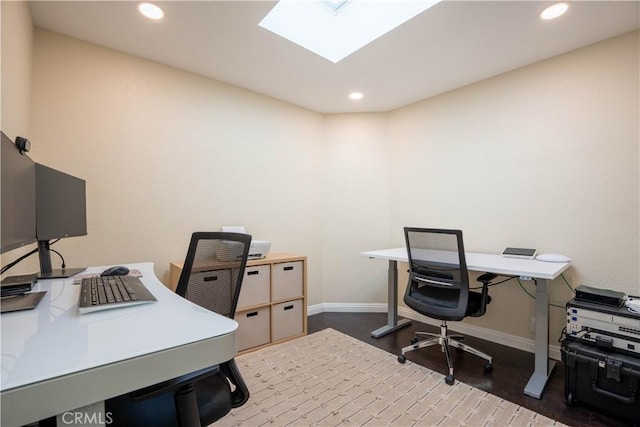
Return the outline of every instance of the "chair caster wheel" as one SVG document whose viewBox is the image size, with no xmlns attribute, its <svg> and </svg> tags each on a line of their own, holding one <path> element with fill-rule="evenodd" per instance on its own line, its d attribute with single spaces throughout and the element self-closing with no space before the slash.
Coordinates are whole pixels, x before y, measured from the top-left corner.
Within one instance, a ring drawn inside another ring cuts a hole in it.
<svg viewBox="0 0 640 427">
<path fill-rule="evenodd" d="M 406 361 L 406 357 L 403 355 L 399 355 L 397 359 L 399 363 L 404 364 Z"/>
<path fill-rule="evenodd" d="M 412 345 L 417 343 L 418 341 L 418 339 L 414 337 L 414 339 L 413 337 L 410 341 L 410 345 L 411 343 Z"/>
<path fill-rule="evenodd" d="M 445 379 L 446 384 L 451 385 L 453 385 L 455 381 L 453 375 L 447 375 L 446 374 Z"/>
<path fill-rule="evenodd" d="M 575 402 L 575 400 L 572 393 L 571 392 L 566 395 L 566 402 L 568 406 L 574 406 Z"/>
<path fill-rule="evenodd" d="M 485 374 L 486 373 L 488 373 L 492 372 L 493 368 L 493 364 L 491 363 L 488 363 L 483 366 Z"/>
</svg>

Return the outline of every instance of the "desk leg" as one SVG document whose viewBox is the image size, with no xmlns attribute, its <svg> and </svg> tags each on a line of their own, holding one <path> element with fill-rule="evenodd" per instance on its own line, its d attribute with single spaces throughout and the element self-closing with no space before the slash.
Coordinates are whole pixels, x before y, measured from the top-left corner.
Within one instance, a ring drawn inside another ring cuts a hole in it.
<svg viewBox="0 0 640 427">
<path fill-rule="evenodd" d="M 536 328 L 535 335 L 535 367 L 534 372 L 524 390 L 525 394 L 535 398 L 540 399 L 549 377 L 555 365 L 555 361 L 551 361 L 548 356 L 549 320 L 549 305 L 548 307 L 549 298 L 547 290 L 548 284 L 548 279 L 537 279 L 535 309 Z"/>
<path fill-rule="evenodd" d="M 371 337 L 379 338 L 391 332 L 411 324 L 411 320 L 407 319 L 398 320 L 398 280 L 397 261 L 389 260 L 388 275 L 388 319 L 386 325 L 371 332 Z"/>
</svg>

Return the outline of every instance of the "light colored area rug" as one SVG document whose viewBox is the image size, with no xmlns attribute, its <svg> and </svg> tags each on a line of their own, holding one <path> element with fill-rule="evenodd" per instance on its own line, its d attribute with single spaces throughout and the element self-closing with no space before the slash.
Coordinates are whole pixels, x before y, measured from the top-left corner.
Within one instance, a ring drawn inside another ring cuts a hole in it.
<svg viewBox="0 0 640 427">
<path fill-rule="evenodd" d="M 241 356 L 237 358 L 238 365 L 251 393 L 250 400 L 217 422 L 216 426 L 482 426 L 558 426 L 563 425 L 532 411 L 458 381 L 452 386 L 445 384 L 443 375 L 408 361 L 404 364 L 397 363 L 397 356 L 331 329 L 326 329 L 317 333 Z"/>
</svg>

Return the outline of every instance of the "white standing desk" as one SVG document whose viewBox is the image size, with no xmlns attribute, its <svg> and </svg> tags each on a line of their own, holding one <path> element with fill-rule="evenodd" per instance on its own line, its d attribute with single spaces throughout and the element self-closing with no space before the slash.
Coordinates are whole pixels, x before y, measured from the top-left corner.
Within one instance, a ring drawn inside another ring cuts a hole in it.
<svg viewBox="0 0 640 427">
<path fill-rule="evenodd" d="M 141 270 L 143 282 L 158 300 L 154 303 L 113 309 L 79 315 L 77 309 L 80 287 L 73 284 L 73 278 L 41 280 L 34 286 L 34 291 L 47 290 L 37 309 L 1 314 L 1 398 L 2 402 L 1 426 L 6 427 L 23 425 L 97 402 L 232 359 L 236 354 L 236 330 L 238 325 L 235 321 L 204 309 L 182 298 L 164 286 L 154 275 L 152 263 L 128 264 L 129 269 Z M 106 267 L 96 267 L 83 272 L 100 272 Z"/>
<path fill-rule="evenodd" d="M 549 280 L 553 280 L 568 268 L 570 263 L 556 263 L 525 259 L 503 257 L 503 255 L 472 253 L 466 252 L 465 256 L 468 270 L 493 273 L 509 276 L 518 276 L 524 278 L 535 278 L 537 282 L 535 305 L 535 365 L 534 372 L 524 390 L 525 394 L 540 399 L 547 381 L 555 365 L 555 361 L 550 361 L 548 355 L 549 347 L 548 310 L 549 298 L 547 290 Z M 372 336 L 377 338 L 410 324 L 410 320 L 406 319 L 398 320 L 398 283 L 397 262 L 408 262 L 407 251 L 405 247 L 365 252 L 360 254 L 371 258 L 388 260 L 389 264 L 388 275 L 388 320 L 386 325 L 372 332 Z"/>
</svg>

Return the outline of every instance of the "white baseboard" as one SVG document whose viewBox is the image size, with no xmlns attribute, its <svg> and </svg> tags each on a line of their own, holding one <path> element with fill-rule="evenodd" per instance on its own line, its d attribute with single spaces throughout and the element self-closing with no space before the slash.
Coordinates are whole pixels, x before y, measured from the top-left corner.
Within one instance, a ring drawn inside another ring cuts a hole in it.
<svg viewBox="0 0 640 427">
<path fill-rule="evenodd" d="M 535 353 L 535 341 L 531 339 L 521 337 L 496 331 L 462 322 L 448 322 L 450 329 L 460 333 L 528 352 Z M 387 312 L 387 303 L 322 303 L 314 305 L 308 307 L 307 312 L 308 315 L 318 314 L 324 312 Z M 441 321 L 426 317 L 406 307 L 398 307 L 398 313 L 400 316 L 434 326 L 439 326 Z M 561 360 L 560 345 L 549 345 L 549 358 L 556 360 Z"/>
<path fill-rule="evenodd" d="M 323 303 L 309 306 L 308 305 L 307 312 L 308 315 L 318 314 L 324 312 L 377 312 L 387 312 L 387 304 L 381 303 Z"/>
</svg>

